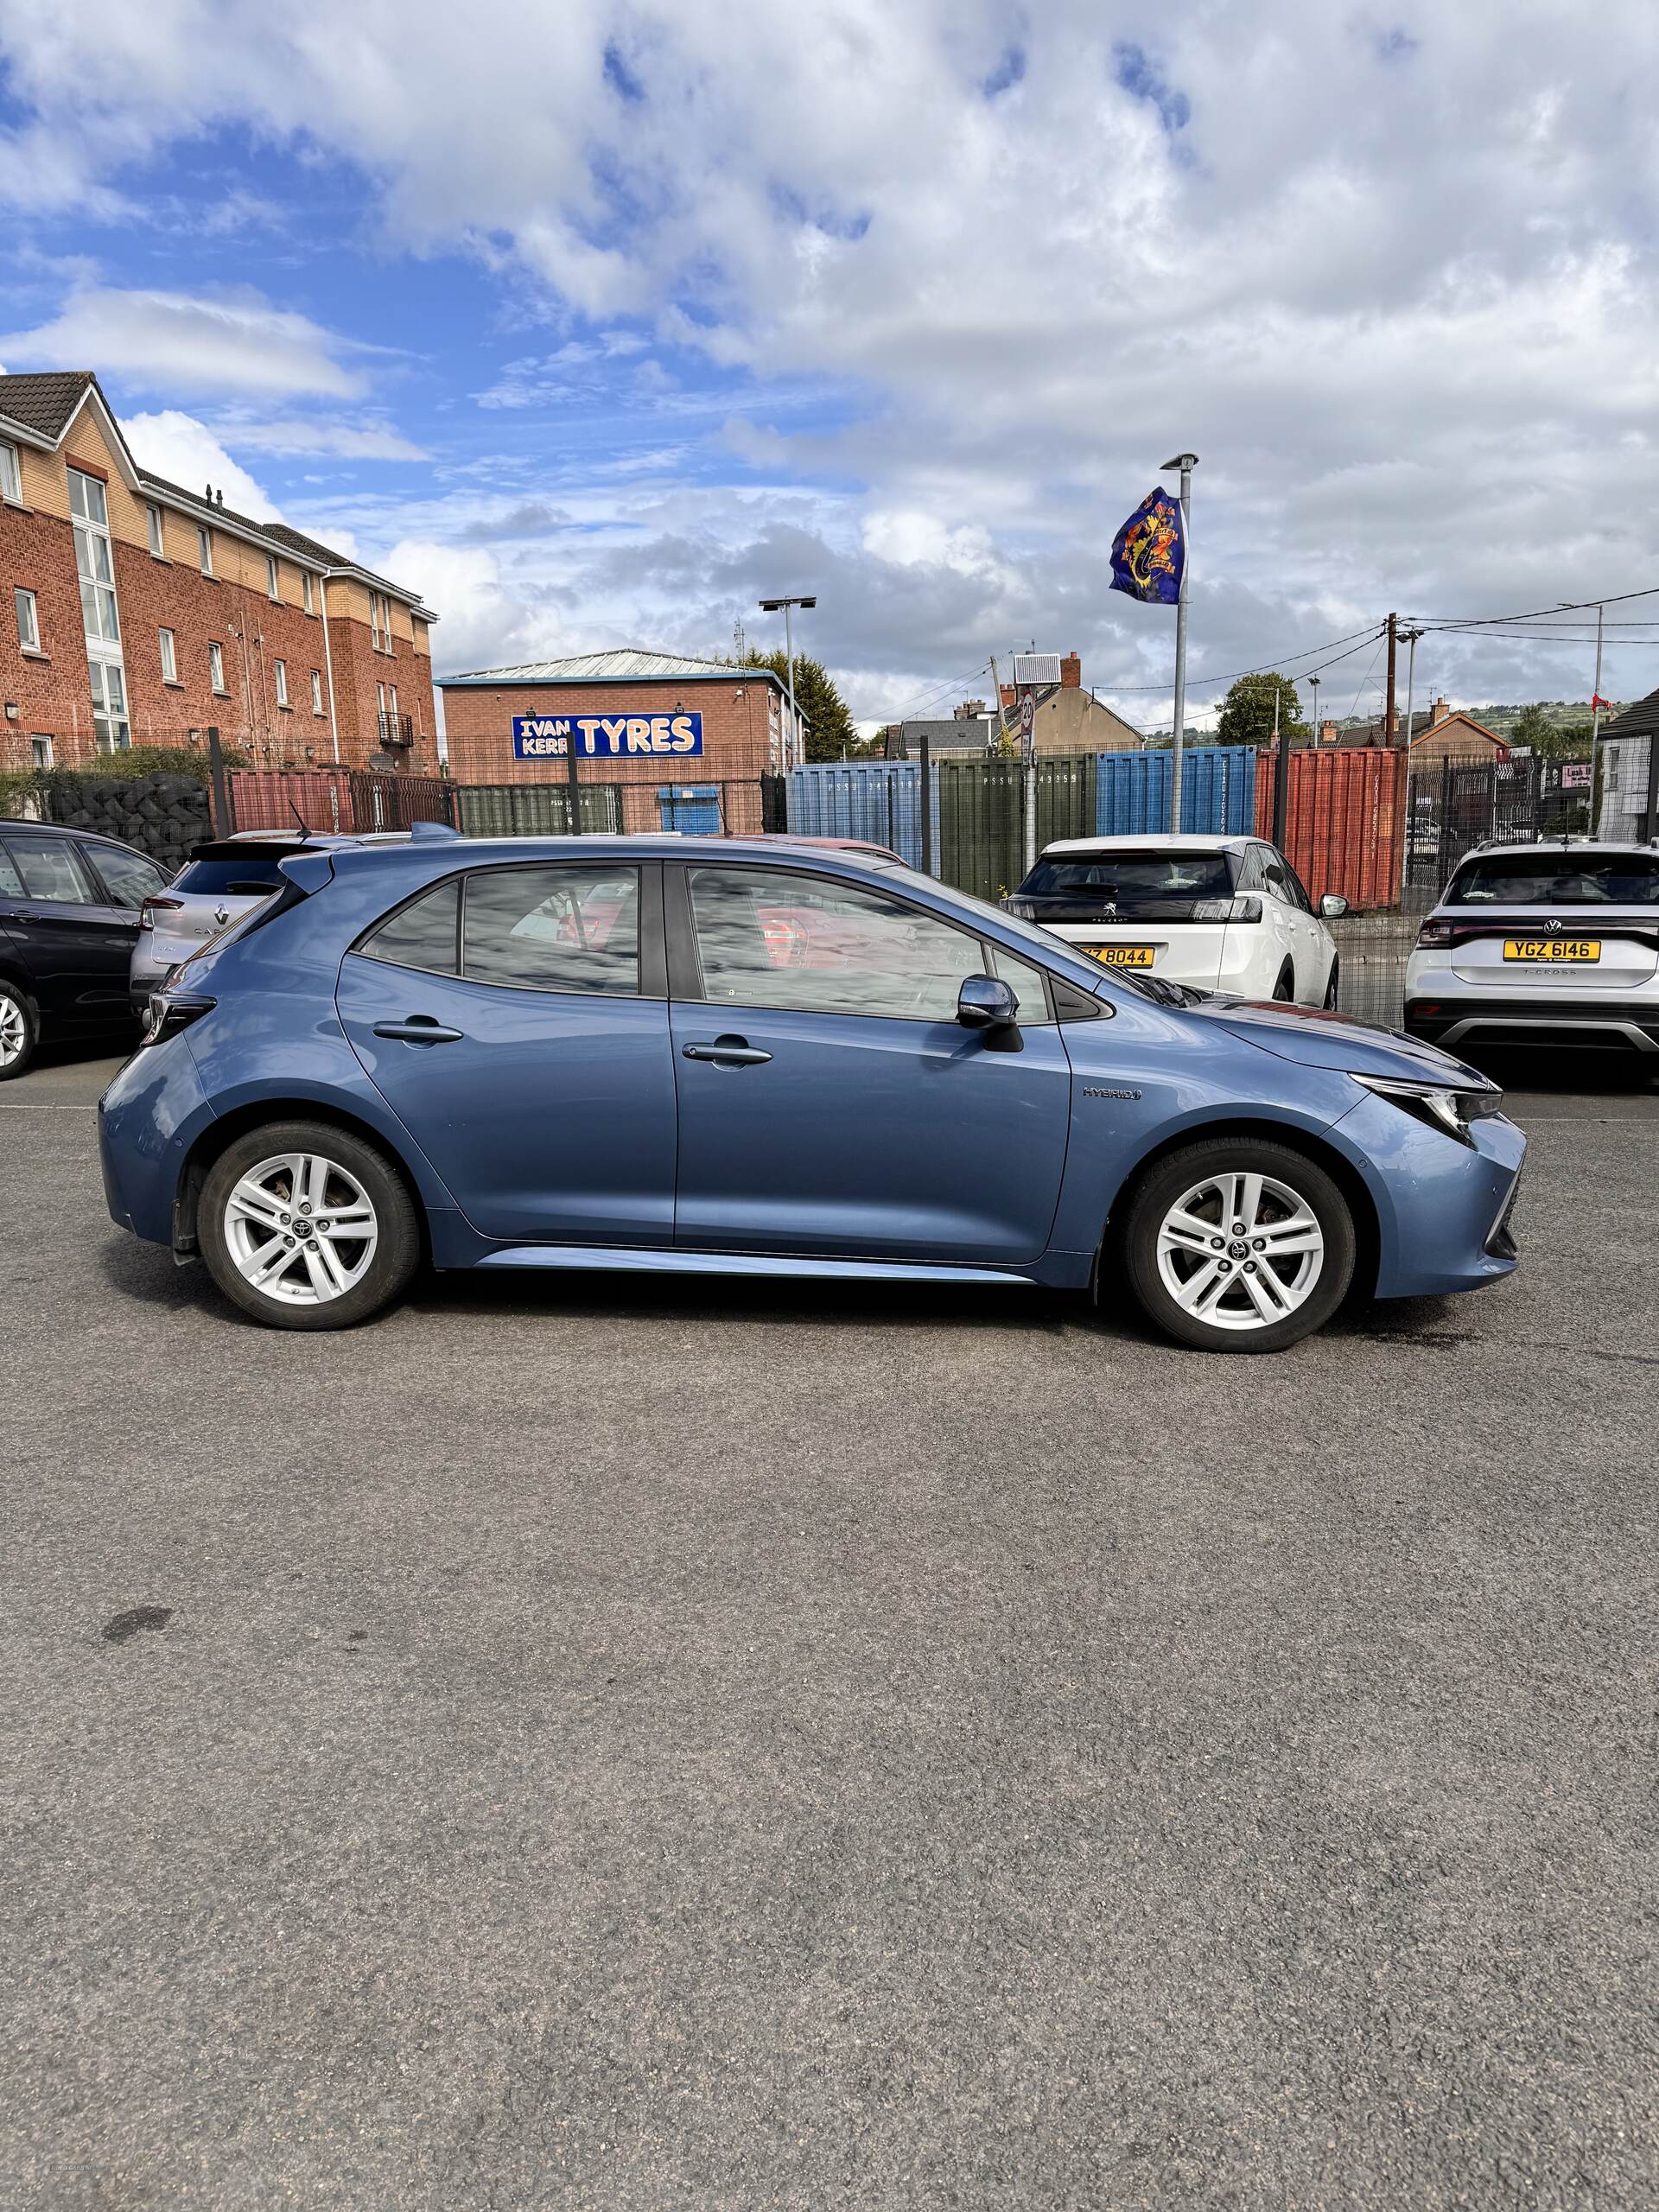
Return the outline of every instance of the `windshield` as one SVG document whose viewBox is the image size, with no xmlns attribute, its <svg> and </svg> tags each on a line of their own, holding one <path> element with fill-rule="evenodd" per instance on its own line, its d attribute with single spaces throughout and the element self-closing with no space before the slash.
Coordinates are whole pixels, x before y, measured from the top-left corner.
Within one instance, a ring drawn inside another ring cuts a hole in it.
<svg viewBox="0 0 1659 2212">
<path fill-rule="evenodd" d="M 272 890 L 281 885 L 278 861 L 307 848 L 296 842 L 263 844 L 228 842 L 213 847 L 200 848 L 171 887 L 176 892 L 210 895 Z"/>
<path fill-rule="evenodd" d="M 1563 850 L 1557 853 L 1530 850 L 1513 855 L 1487 854 L 1467 861 L 1452 880 L 1443 903 L 1449 905 L 1556 907 L 1611 905 L 1659 906 L 1659 854 Z"/>
</svg>

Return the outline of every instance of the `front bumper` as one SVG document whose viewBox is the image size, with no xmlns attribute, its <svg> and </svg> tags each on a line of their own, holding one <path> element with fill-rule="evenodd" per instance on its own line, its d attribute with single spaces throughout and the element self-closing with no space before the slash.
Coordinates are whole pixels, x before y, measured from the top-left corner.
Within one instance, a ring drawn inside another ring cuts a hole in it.
<svg viewBox="0 0 1659 2212">
<path fill-rule="evenodd" d="M 1338 1125 L 1341 1135 L 1361 1150 L 1374 1171 L 1379 1230 L 1378 1297 L 1440 1295 L 1482 1287 L 1515 1271 L 1518 1256 L 1510 1224 L 1527 1146 L 1526 1136 L 1515 1123 L 1501 1116 L 1475 1122 L 1467 1144 L 1422 1123 L 1382 1096 L 1373 1096 L 1351 1111 Z"/>
</svg>

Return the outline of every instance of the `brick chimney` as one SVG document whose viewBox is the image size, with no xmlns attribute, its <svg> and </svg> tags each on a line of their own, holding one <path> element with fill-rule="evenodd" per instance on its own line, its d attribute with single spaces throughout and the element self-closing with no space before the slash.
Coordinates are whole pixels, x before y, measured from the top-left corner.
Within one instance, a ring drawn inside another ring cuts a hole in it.
<svg viewBox="0 0 1659 2212">
<path fill-rule="evenodd" d="M 1081 689 L 1081 668 L 1080 657 L 1074 652 L 1062 657 L 1060 663 L 1060 683 L 1062 688 Z"/>
<path fill-rule="evenodd" d="M 1433 727 L 1446 718 L 1451 711 L 1447 701 L 1443 697 L 1438 697 L 1434 700 L 1432 710 L 1429 727 Z"/>
</svg>

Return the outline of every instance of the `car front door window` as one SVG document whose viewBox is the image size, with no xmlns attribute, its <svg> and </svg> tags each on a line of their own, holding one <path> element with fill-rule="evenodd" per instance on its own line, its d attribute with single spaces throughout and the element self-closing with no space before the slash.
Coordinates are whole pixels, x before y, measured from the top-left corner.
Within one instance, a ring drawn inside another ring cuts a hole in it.
<svg viewBox="0 0 1659 2212">
<path fill-rule="evenodd" d="M 881 892 L 810 875 L 720 866 L 690 868 L 689 887 L 705 1000 L 747 1007 L 938 1021 L 954 1020 L 962 981 L 986 971 L 981 941 Z"/>
</svg>

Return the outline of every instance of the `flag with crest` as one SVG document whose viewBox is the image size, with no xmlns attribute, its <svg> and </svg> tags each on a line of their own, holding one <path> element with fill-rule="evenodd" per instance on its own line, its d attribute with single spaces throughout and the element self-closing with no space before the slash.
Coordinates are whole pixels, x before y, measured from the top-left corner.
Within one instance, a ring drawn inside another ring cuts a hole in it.
<svg viewBox="0 0 1659 2212">
<path fill-rule="evenodd" d="M 1111 550 L 1112 588 L 1144 602 L 1173 605 L 1179 601 L 1186 556 L 1185 532 L 1179 499 L 1160 488 L 1152 491 L 1120 529 Z"/>
</svg>

